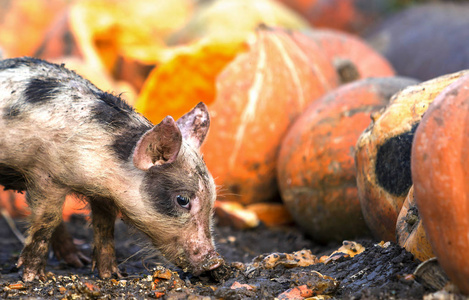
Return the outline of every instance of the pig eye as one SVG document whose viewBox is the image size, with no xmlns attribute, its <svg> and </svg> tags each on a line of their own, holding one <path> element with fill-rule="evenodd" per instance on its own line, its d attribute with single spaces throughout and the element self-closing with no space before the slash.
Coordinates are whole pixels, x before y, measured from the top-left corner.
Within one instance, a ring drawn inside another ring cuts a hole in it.
<svg viewBox="0 0 469 300">
<path fill-rule="evenodd" d="M 178 204 L 179 205 L 184 208 L 189 209 L 190 209 L 190 198 L 185 196 L 179 195 L 177 195 L 176 200 Z"/>
</svg>

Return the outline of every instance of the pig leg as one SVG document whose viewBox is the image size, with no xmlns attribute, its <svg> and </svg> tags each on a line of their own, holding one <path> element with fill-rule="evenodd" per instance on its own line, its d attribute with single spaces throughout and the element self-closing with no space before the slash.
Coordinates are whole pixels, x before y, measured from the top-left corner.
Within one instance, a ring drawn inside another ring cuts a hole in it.
<svg viewBox="0 0 469 300">
<path fill-rule="evenodd" d="M 18 267 L 23 266 L 23 280 L 27 282 L 44 276 L 44 272 L 49 248 L 50 240 L 55 229 L 62 221 L 62 207 L 68 190 L 58 187 L 49 180 L 31 180 L 32 185 L 28 187 L 27 200 L 31 210 L 31 223 L 24 247 L 17 264 Z"/>
<path fill-rule="evenodd" d="M 93 261 L 92 267 L 93 271 L 97 266 L 99 277 L 102 278 L 110 278 L 114 273 L 117 277 L 121 277 L 118 268 L 116 260 L 114 244 L 114 226 L 117 213 L 116 209 L 111 205 L 109 200 L 105 199 L 90 199 L 92 214 L 92 222 L 94 234 Z"/>
<path fill-rule="evenodd" d="M 67 230 L 64 222 L 61 222 L 54 232 L 51 239 L 51 245 L 55 255 L 59 260 L 62 259 L 68 264 L 78 268 L 82 267 L 86 264 L 91 262 L 90 258 L 89 258 L 77 249 L 73 241 L 72 237 Z"/>
</svg>

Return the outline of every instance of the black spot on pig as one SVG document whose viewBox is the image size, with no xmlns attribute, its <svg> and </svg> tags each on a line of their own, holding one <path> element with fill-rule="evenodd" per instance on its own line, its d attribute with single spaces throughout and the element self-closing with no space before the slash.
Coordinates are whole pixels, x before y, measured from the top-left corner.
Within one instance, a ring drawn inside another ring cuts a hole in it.
<svg viewBox="0 0 469 300">
<path fill-rule="evenodd" d="M 143 135 L 147 131 L 151 129 L 152 126 L 142 125 L 135 127 L 130 127 L 125 129 L 120 133 L 116 135 L 114 142 L 111 146 L 111 148 L 118 158 L 124 161 L 129 160 L 132 153 L 138 141 Z"/>
<path fill-rule="evenodd" d="M 413 138 L 418 125 L 418 122 L 412 126 L 411 130 L 391 138 L 378 148 L 375 168 L 378 184 L 384 188 L 388 192 L 393 195 L 402 196 L 408 192 L 412 184 L 411 171 L 411 150 Z"/>
<path fill-rule="evenodd" d="M 134 111 L 132 107 L 125 102 L 120 96 L 116 96 L 112 94 L 104 92 L 101 92 L 96 94 L 99 99 L 104 102 L 109 106 L 113 108 L 117 111 L 131 113 Z"/>
<path fill-rule="evenodd" d="M 154 208 L 160 213 L 172 217 L 177 217 L 184 211 L 177 207 L 176 198 L 179 195 L 193 199 L 198 189 L 199 184 L 197 176 L 189 176 L 182 171 L 183 166 L 180 166 L 178 161 L 175 162 L 158 166 L 152 167 L 146 175 L 140 190 L 143 195 L 145 192 L 154 205 Z"/>
<path fill-rule="evenodd" d="M 132 114 L 134 114 L 133 109 L 123 100 L 118 96 L 113 95 L 108 93 L 99 91 L 94 94 L 100 101 L 96 101 L 92 110 L 93 115 L 93 119 L 104 125 L 108 126 L 115 129 L 119 129 L 128 126 L 131 121 Z"/>
<path fill-rule="evenodd" d="M 25 97 L 25 101 L 32 104 L 41 103 L 52 99 L 57 96 L 60 92 L 61 83 L 55 79 L 51 78 L 33 78 L 27 85 L 24 93 Z"/>
<path fill-rule="evenodd" d="M 114 143 L 110 146 L 118 158 L 125 161 L 129 159 L 136 144 L 143 134 L 147 131 L 152 128 L 152 124 L 142 116 L 143 122 L 134 120 L 131 118 L 135 117 L 135 112 L 132 107 L 127 104 L 124 100 L 117 96 L 102 91 L 94 93 L 98 100 L 94 105 L 92 112 L 94 120 L 107 127 L 107 130 L 112 132 L 115 137 Z"/>
</svg>

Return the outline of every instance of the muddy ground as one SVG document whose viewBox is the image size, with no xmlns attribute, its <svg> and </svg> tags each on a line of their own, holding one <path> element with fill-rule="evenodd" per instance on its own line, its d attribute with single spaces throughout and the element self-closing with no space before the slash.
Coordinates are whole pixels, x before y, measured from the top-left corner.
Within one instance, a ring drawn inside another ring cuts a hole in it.
<svg viewBox="0 0 469 300">
<path fill-rule="evenodd" d="M 395 244 L 377 245 L 378 241 L 367 239 L 359 240 L 366 250 L 353 258 L 338 254 L 329 258 L 327 263 L 311 263 L 308 251 L 303 251 L 295 258 L 281 254 L 306 249 L 318 257 L 331 254 L 341 244 L 318 245 L 307 238 L 293 226 L 273 229 L 262 226 L 255 229 L 241 231 L 226 227 L 215 227 L 215 238 L 219 251 L 231 266 L 221 272 L 195 277 L 163 261 L 150 257 L 146 248 L 145 238 L 118 220 L 116 228 L 116 248 L 120 270 L 126 277 L 119 279 L 101 280 L 89 268 L 74 269 L 58 261 L 51 255 L 47 268 L 47 280 L 24 284 L 20 279 L 21 271 L 14 267 L 22 245 L 8 227 L 4 219 L 0 217 L 0 298 L 110 299 L 124 298 L 149 299 L 153 298 L 176 299 L 302 299 L 316 295 L 326 295 L 322 298 L 343 299 L 422 299 L 425 294 L 432 293 L 434 289 L 412 275 L 419 263 L 407 252 Z M 83 252 L 90 255 L 92 232 L 86 220 L 81 216 L 74 216 L 68 224 L 69 228 Z M 26 228 L 24 221 L 16 221 L 21 232 Z"/>
</svg>

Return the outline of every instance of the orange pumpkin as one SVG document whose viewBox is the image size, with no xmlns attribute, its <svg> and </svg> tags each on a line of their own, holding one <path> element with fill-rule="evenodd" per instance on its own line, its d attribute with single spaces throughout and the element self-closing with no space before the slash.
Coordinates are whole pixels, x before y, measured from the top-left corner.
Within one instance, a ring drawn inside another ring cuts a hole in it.
<svg viewBox="0 0 469 300">
<path fill-rule="evenodd" d="M 282 203 L 255 203 L 247 206 L 246 205 L 246 209 L 255 213 L 259 219 L 265 226 L 272 227 L 285 225 L 292 224 L 293 220 L 290 214 L 286 208 Z"/>
<path fill-rule="evenodd" d="M 366 223 L 376 238 L 387 241 L 396 241 L 395 231 L 398 214 L 412 184 L 410 166 L 412 140 L 416 129 L 422 117 L 429 105 L 442 90 L 468 72 L 460 72 L 442 76 L 405 89 L 394 96 L 390 104 L 384 112 L 372 115 L 373 120 L 369 127 L 365 130 L 357 141 L 355 159 L 357 170 L 358 193 L 362 210 Z"/>
<path fill-rule="evenodd" d="M 188 0 L 159 1 L 151 0 L 141 0 L 129 2 L 125 1 L 103 0 L 83 0 L 74 2 L 70 9 L 70 26 L 81 52 L 87 61 L 100 66 L 104 66 L 108 71 L 112 72 L 119 56 L 128 57 L 146 64 L 153 64 L 158 63 L 160 51 L 167 46 L 164 40 L 176 30 L 182 27 L 187 21 L 193 9 L 193 2 Z"/>
<path fill-rule="evenodd" d="M 0 207 L 6 211 L 11 217 L 15 218 L 19 218 L 24 217 L 30 214 L 28 206 L 25 199 L 25 195 L 15 192 L 11 190 L 3 190 L 3 186 L 0 186 Z"/>
<path fill-rule="evenodd" d="M 278 180 L 283 201 L 298 224 L 312 237 L 320 242 L 339 241 L 365 235 L 369 233 L 363 218 L 357 192 L 353 149 L 357 139 L 370 122 L 370 113 L 384 107 L 394 93 L 407 86 L 416 82 L 412 80 L 394 77 L 364 79 L 340 87 L 312 103 L 290 128 L 282 143 L 278 161 Z"/>
<path fill-rule="evenodd" d="M 193 9 L 193 3 L 189 0 L 159 1 L 149 0 L 137 0 L 132 2 L 108 0 L 83 0 L 70 3 L 68 10 L 58 17 L 46 33 L 40 47 L 36 50 L 35 55 L 45 59 L 59 59 L 70 56 L 78 56 L 95 69 L 99 69 L 110 74 L 116 79 L 125 80 L 131 83 L 135 89 L 140 90 L 146 77 L 154 65 L 158 63 L 166 49 L 165 39 L 176 30 L 182 27 L 188 19 Z"/>
<path fill-rule="evenodd" d="M 211 130 L 202 149 L 208 167 L 211 171 L 217 184 L 222 186 L 220 198 L 239 201 L 245 204 L 267 201 L 278 195 L 275 172 L 277 155 L 281 140 L 291 122 L 298 116 L 307 105 L 338 84 L 338 78 L 332 65 L 315 44 L 308 45 L 308 51 L 298 45 L 287 31 L 264 28 L 257 30 L 257 37 L 248 52 L 238 55 L 222 72 L 217 78 L 216 100 L 208 107 L 211 114 Z"/>
<path fill-rule="evenodd" d="M 177 119 L 201 101 L 208 105 L 214 101 L 216 92 L 215 81 L 219 73 L 240 53 L 247 49 L 247 45 L 243 43 L 225 43 L 210 39 L 204 39 L 190 45 L 173 48 L 168 53 L 168 58 L 152 71 L 146 80 L 135 105 L 136 109 L 154 123 L 159 123 L 165 116 L 170 115 Z"/>
<path fill-rule="evenodd" d="M 423 226 L 418 208 L 415 201 L 414 190 L 412 185 L 404 202 L 401 210 L 398 216 L 396 227 L 396 235 L 398 244 L 414 255 L 418 260 L 425 261 L 435 256 L 433 252 Z"/>
<path fill-rule="evenodd" d="M 25 0 L 21 1 L 1 1 L 0 32 L 0 44 L 5 52 L 5 57 L 30 56 L 34 55 L 41 43 L 49 27 L 56 17 L 66 9 L 68 1 L 64 0 Z"/>
<path fill-rule="evenodd" d="M 3 190 L 3 186 L 0 186 L 0 208 L 5 210 L 11 217 L 16 218 L 22 218 L 27 216 L 31 213 L 26 202 L 25 194 L 16 192 L 11 190 Z M 63 211 L 63 219 L 67 221 L 72 214 L 89 214 L 89 210 L 85 208 L 85 204 L 80 200 L 73 196 L 67 196 L 64 206 Z"/>
<path fill-rule="evenodd" d="M 469 117 L 469 75 L 466 75 L 448 87 L 437 97 L 424 116 L 416 133 L 412 150 L 412 177 L 414 184 L 414 191 L 416 200 L 425 230 L 440 264 L 450 278 L 464 294 L 469 294 L 469 195 L 469 136 L 467 132 Z"/>
<path fill-rule="evenodd" d="M 42 42 L 38 47 L 34 49 L 34 56 L 40 58 L 48 60 L 66 57 L 82 57 L 77 44 L 77 41 L 74 37 L 69 25 L 69 10 L 65 10 L 62 14 L 58 15 L 42 37 Z"/>
<path fill-rule="evenodd" d="M 376 5 L 376 3 L 368 3 L 378 1 L 348 0 L 279 0 L 299 13 L 304 17 L 315 27 L 333 28 L 338 30 L 357 33 L 361 32 L 367 28 L 384 14 L 383 5 Z"/>
<path fill-rule="evenodd" d="M 217 225 L 222 226 L 230 226 L 239 229 L 245 229 L 257 227 L 259 225 L 260 221 L 256 214 L 252 211 L 247 210 L 245 207 L 238 202 L 228 201 L 215 201 L 214 208 L 215 214 L 217 217 Z"/>
<path fill-rule="evenodd" d="M 214 1 L 198 2 L 200 3 L 186 26 L 172 35 L 169 40 L 171 44 L 190 43 L 202 38 L 209 38 L 224 42 L 244 42 L 249 35 L 261 24 L 268 26 L 276 26 L 288 29 L 292 29 L 296 30 L 309 27 L 307 22 L 301 16 L 274 0 L 218 0 Z"/>
<path fill-rule="evenodd" d="M 361 78 L 374 77 L 384 77 L 396 75 L 393 68 L 389 62 L 380 54 L 372 48 L 363 40 L 357 36 L 338 31 L 322 29 L 324 30 L 310 30 L 303 32 L 320 47 L 333 63 L 341 79 L 342 83 L 350 82 Z"/>
</svg>

